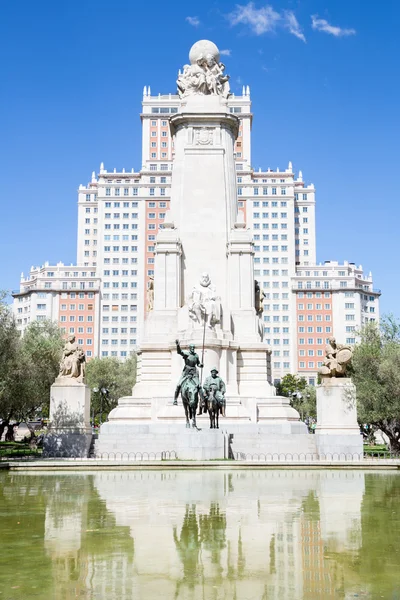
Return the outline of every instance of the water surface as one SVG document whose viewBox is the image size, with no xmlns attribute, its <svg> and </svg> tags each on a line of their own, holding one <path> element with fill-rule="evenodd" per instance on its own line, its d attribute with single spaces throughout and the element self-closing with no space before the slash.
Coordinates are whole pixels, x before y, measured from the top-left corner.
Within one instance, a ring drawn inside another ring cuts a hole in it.
<svg viewBox="0 0 400 600">
<path fill-rule="evenodd" d="M 336 598 L 400 599 L 400 474 L 394 471 L 382 472 L 297 470 L 191 471 L 164 470 L 160 471 L 115 471 L 83 473 L 37 473 L 0 472 L 0 600 L 28 600 L 33 599 L 164 600 L 312 600 Z"/>
</svg>

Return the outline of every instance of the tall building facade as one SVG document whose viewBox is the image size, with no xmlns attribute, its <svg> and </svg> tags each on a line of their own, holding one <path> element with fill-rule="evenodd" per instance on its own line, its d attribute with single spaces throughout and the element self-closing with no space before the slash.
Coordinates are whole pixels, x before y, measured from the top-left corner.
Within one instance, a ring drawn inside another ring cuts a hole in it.
<svg viewBox="0 0 400 600">
<path fill-rule="evenodd" d="M 290 161 L 286 168 L 273 170 L 269 168 L 253 170 L 251 160 L 251 137 L 252 119 L 250 89 L 244 86 L 241 95 L 230 95 L 228 102 L 229 110 L 239 118 L 240 124 L 235 150 L 238 207 L 253 234 L 255 257 L 255 276 L 265 294 L 263 319 L 265 343 L 271 348 L 273 380 L 278 381 L 287 373 L 300 372 L 315 384 L 317 370 L 327 338 L 333 334 L 342 342 L 355 339 L 354 333 L 367 317 L 379 319 L 379 292 L 374 292 L 371 274 L 365 279 L 361 270 L 350 263 L 342 266 L 332 263 L 316 266 L 315 187 L 305 182 L 301 171 L 295 174 Z M 77 270 L 95 273 L 99 288 L 98 337 L 94 346 L 98 355 L 125 358 L 140 345 L 141 334 L 148 307 L 148 288 L 154 273 L 154 248 L 157 232 L 161 228 L 170 205 L 171 181 L 174 159 L 174 149 L 168 118 L 180 110 L 181 100 L 176 94 L 151 95 L 150 87 L 144 86 L 141 117 L 142 125 L 142 159 L 140 169 L 108 171 L 102 162 L 98 173 L 93 172 L 89 183 L 78 187 L 78 207 Z M 320 318 L 323 313 L 324 331 L 315 321 L 313 336 L 308 330 L 312 325 L 302 325 L 301 319 Z M 353 302 L 340 286 L 345 280 L 349 285 L 347 293 L 355 293 Z M 346 323 L 348 316 L 354 313 L 354 323 Z M 313 301 L 304 295 L 314 292 Z M 308 289 L 319 284 L 327 287 Z M 346 309 L 349 304 L 354 304 L 355 309 Z M 346 271 L 346 277 L 338 274 Z M 330 301 L 325 296 L 329 291 Z"/>
<path fill-rule="evenodd" d="M 46 262 L 42 267 L 32 267 L 27 276 L 21 275 L 20 287 L 18 291 L 13 292 L 13 310 L 18 328 L 23 332 L 31 322 L 36 321 L 51 320 L 57 322 L 65 336 L 73 334 L 89 359 L 99 354 L 100 282 L 95 270 L 72 265 L 66 266 L 61 262 L 53 266 Z"/>
</svg>

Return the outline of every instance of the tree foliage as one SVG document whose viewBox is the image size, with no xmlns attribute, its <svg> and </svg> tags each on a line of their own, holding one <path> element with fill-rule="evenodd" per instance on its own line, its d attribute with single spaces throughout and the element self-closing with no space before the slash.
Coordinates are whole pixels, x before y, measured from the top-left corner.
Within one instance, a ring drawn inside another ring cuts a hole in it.
<svg viewBox="0 0 400 600">
<path fill-rule="evenodd" d="M 316 391 L 314 386 L 308 385 L 306 379 L 297 375 L 287 374 L 282 379 L 280 383 L 277 387 L 277 394 L 289 397 L 291 406 L 297 410 L 303 419 L 307 417 L 316 417 Z"/>
<path fill-rule="evenodd" d="M 294 393 L 300 392 L 300 393 L 304 391 L 307 385 L 306 379 L 297 375 L 288 374 L 283 377 L 281 381 L 277 387 L 277 393 L 284 396 L 288 397 L 292 397 Z"/>
<path fill-rule="evenodd" d="M 0 435 L 11 420 L 19 422 L 23 421 L 28 422 L 37 416 L 39 412 L 43 415 L 48 414 L 50 395 L 50 387 L 58 374 L 60 358 L 63 342 L 61 333 L 57 325 L 50 321 L 33 322 L 27 328 L 22 338 L 18 331 L 9 307 L 5 302 L 5 294 L 1 294 L 0 299 L 0 418 L 2 422 L 0 426 Z"/>
<path fill-rule="evenodd" d="M 93 415 L 107 414 L 116 406 L 119 398 L 123 396 L 130 395 L 133 387 L 136 381 L 136 355 L 133 355 L 124 362 L 112 357 L 98 358 L 94 358 L 88 363 L 86 373 L 86 381 L 92 390 L 91 395 L 91 410 Z M 108 394 L 100 394 L 102 389 L 108 390 Z M 93 389 L 100 390 L 94 393 Z"/>
<path fill-rule="evenodd" d="M 355 348 L 352 369 L 352 377 L 357 390 L 358 417 L 361 424 L 368 424 L 383 431 L 389 438 L 391 450 L 400 452 L 400 326 L 398 321 L 390 315 L 382 320 L 380 328 L 375 322 L 368 322 L 360 333 L 361 341 Z"/>
</svg>

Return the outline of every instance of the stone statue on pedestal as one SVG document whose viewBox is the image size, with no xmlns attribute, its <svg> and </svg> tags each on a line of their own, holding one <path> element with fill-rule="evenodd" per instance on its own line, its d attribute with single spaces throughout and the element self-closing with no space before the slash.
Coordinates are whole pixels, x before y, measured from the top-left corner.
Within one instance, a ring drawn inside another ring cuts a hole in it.
<svg viewBox="0 0 400 600">
<path fill-rule="evenodd" d="M 330 337 L 329 342 L 325 349 L 326 356 L 322 366 L 319 368 L 319 372 L 323 379 L 333 377 L 346 377 L 346 370 L 350 363 L 352 358 L 353 352 L 350 346 L 337 344 L 335 337 Z"/>
<path fill-rule="evenodd" d="M 220 323 L 221 315 L 221 310 L 220 299 L 216 292 L 216 288 L 212 283 L 208 273 L 204 272 L 201 276 L 199 284 L 195 285 L 189 299 L 189 316 L 194 323 L 201 324 L 207 324 L 210 329 L 215 329 L 215 325 Z"/>
<path fill-rule="evenodd" d="M 79 346 L 76 341 L 75 337 L 72 333 L 69 337 L 64 347 L 60 367 L 58 378 L 72 378 L 82 383 L 84 383 L 85 378 L 86 358 L 84 351 Z"/>
<path fill-rule="evenodd" d="M 179 73 L 177 84 L 179 97 L 184 98 L 191 95 L 218 95 L 228 99 L 230 91 L 229 82 L 229 76 L 224 74 L 225 66 L 223 63 L 219 62 L 220 56 L 218 49 L 213 43 L 206 40 L 201 40 L 192 47 L 189 58 L 190 58 L 191 65 L 184 65 L 183 74 Z"/>
</svg>

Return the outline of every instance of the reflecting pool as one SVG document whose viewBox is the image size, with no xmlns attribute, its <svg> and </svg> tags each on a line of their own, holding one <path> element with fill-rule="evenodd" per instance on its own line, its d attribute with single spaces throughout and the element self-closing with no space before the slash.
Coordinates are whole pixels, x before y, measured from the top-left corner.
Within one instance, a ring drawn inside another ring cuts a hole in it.
<svg viewBox="0 0 400 600">
<path fill-rule="evenodd" d="M 203 471 L 158 470 L 144 471 L 56 472 L 0 472 L 0 600 L 54 599 L 139 600 L 168 599 L 213 600 L 308 600 L 345 598 L 400 599 L 400 473 L 327 470 L 261 470 Z"/>
</svg>

